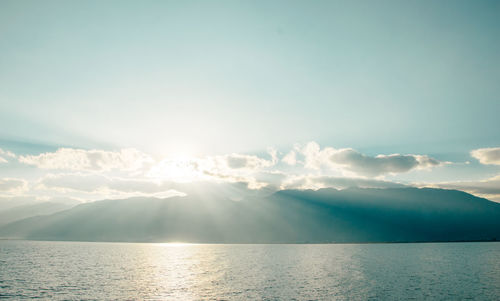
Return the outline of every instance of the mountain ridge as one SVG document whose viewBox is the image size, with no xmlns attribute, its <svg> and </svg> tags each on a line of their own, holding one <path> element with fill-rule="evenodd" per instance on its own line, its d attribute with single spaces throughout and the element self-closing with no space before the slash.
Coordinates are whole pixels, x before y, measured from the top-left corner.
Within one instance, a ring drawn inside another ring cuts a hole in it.
<svg viewBox="0 0 500 301">
<path fill-rule="evenodd" d="M 23 219 L 0 227 L 0 237 L 46 240 L 121 241 L 140 242 L 158 242 L 179 241 L 201 243 L 319 243 L 441 241 L 465 241 L 494 240 L 500 238 L 500 204 L 459 191 L 430 188 L 388 188 L 384 189 L 356 188 L 340 190 L 326 188 L 318 190 L 281 190 L 262 198 L 233 201 L 227 198 L 204 196 L 178 196 L 164 199 L 150 198 L 135 198 L 120 200 L 105 200 L 82 204 L 54 214 Z"/>
</svg>

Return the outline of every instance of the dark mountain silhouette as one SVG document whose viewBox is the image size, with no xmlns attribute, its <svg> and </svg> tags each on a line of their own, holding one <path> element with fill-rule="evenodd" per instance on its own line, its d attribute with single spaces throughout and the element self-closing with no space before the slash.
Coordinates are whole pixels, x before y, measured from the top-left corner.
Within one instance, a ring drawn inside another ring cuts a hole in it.
<svg viewBox="0 0 500 301">
<path fill-rule="evenodd" d="M 155 242 L 175 241 L 217 243 L 285 243 L 370 242 L 449 241 L 468 241 L 500 239 L 500 204 L 459 191 L 425 188 L 353 189 L 341 190 L 330 189 L 310 190 L 282 190 L 263 198 L 248 198 L 241 201 L 233 201 L 218 195 L 213 197 L 201 194 L 164 199 L 146 198 L 135 198 L 123 200 L 108 200 L 82 204 L 71 209 L 44 216 L 37 216 L 11 223 L 0 228 L 0 236 L 44 240 L 120 241 Z"/>
</svg>

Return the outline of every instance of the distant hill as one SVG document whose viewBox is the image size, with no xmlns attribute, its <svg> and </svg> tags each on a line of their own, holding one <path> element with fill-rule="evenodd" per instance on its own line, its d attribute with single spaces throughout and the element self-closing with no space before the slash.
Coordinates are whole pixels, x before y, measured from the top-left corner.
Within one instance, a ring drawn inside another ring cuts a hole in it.
<svg viewBox="0 0 500 301">
<path fill-rule="evenodd" d="M 74 206 L 74 203 L 47 202 L 38 202 L 40 203 L 35 203 L 23 205 L 12 207 L 4 210 L 0 210 L 0 226 L 19 220 L 34 216 L 51 214 L 57 212 L 68 209 Z"/>
<path fill-rule="evenodd" d="M 199 195 L 164 199 L 146 198 L 135 198 L 123 200 L 106 200 L 78 205 L 71 209 L 44 216 L 32 217 L 11 223 L 0 228 L 0 237 L 50 240 L 163 242 L 174 241 L 216 243 L 288 243 L 369 242 L 452 241 L 468 241 L 500 239 L 500 204 L 459 191 L 423 188 L 355 189 L 341 190 L 330 189 L 310 190 L 281 190 L 266 197 L 233 201 L 220 196 L 215 197 Z"/>
</svg>

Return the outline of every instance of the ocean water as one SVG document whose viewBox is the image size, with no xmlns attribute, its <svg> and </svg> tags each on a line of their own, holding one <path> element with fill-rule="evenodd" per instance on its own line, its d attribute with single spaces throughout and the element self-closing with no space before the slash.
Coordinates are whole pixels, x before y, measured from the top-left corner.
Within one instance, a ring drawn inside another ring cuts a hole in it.
<svg viewBox="0 0 500 301">
<path fill-rule="evenodd" d="M 155 244 L 67 242 L 6 241 L 0 241 L 0 298 L 25 299 L 30 298 L 76 300 L 84 299 L 107 300 L 125 299 L 132 300 L 380 300 L 422 299 L 445 300 L 500 300 L 500 243 L 355 244 L 293 245 L 223 245 Z"/>
</svg>

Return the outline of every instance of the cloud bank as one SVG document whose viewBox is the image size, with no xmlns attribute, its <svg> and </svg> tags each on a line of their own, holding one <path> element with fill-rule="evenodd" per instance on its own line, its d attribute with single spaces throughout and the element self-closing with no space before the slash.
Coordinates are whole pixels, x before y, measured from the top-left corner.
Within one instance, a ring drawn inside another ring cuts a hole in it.
<svg viewBox="0 0 500 301">
<path fill-rule="evenodd" d="M 478 160 L 481 164 L 490 165 L 500 165 L 500 147 L 495 147 L 497 148 L 482 148 L 471 151 L 471 156 Z"/>
<path fill-rule="evenodd" d="M 23 179 L 11 178 L 0 178 L 0 193 L 6 193 L 11 194 L 16 193 L 20 193 L 27 190 L 28 188 L 28 183 L 27 181 Z"/>
<path fill-rule="evenodd" d="M 389 181 L 380 180 L 363 178 L 331 177 L 333 176 L 297 176 L 287 178 L 282 184 L 280 188 L 283 189 L 313 189 L 328 188 L 343 189 L 355 187 L 364 188 L 398 188 L 407 187 L 406 185 Z"/>
<path fill-rule="evenodd" d="M 316 189 L 330 187 L 340 189 L 352 187 L 375 188 L 405 187 L 412 184 L 408 181 L 398 182 L 397 175 L 418 170 L 429 170 L 447 164 L 424 154 L 383 154 L 369 155 L 350 148 L 321 147 L 317 142 L 310 142 L 303 145 L 297 144 L 287 151 L 281 152 L 271 148 L 266 153 L 254 154 L 235 153 L 197 157 L 173 157 L 155 158 L 136 149 L 108 150 L 61 148 L 53 152 L 47 152 L 34 155 L 19 155 L 0 149 L 0 159 L 5 157 L 4 165 L 22 168 L 33 174 L 30 179 L 23 179 L 8 173 L 0 174 L 0 192 L 5 196 L 35 195 L 39 198 L 56 197 L 74 197 L 80 199 L 95 199 L 140 196 L 151 196 L 166 197 L 196 190 L 189 187 L 205 187 L 201 183 L 215 184 L 219 187 L 223 186 L 240 194 L 244 191 L 263 191 L 270 192 L 282 189 Z M 483 181 L 469 182 L 441 183 L 439 187 L 463 190 L 495 199 L 500 195 L 500 175 Z M 499 148 L 484 148 L 471 151 L 471 155 L 484 164 L 499 164 Z M 386 176 L 396 180 L 387 181 Z"/>
<path fill-rule="evenodd" d="M 415 155 L 411 154 L 405 155 L 396 154 L 371 156 L 366 155 L 350 148 L 336 149 L 332 147 L 326 147 L 322 149 L 316 142 L 310 142 L 302 149 L 302 153 L 305 157 L 304 166 L 311 169 L 319 169 L 325 166 L 343 171 L 349 171 L 361 176 L 378 176 L 386 174 L 394 174 L 407 172 L 413 169 L 425 169 L 441 165 L 443 163 L 425 155 Z M 289 154 L 287 160 L 292 161 L 293 156 Z"/>
<path fill-rule="evenodd" d="M 145 179 L 136 179 L 113 177 L 96 174 L 72 173 L 74 174 L 48 174 L 38 180 L 36 184 L 38 189 L 43 190 L 53 190 L 62 193 L 70 193 L 74 192 L 86 194 L 93 194 L 102 195 L 111 198 L 121 197 L 142 196 L 167 197 L 178 195 L 183 195 L 181 192 L 177 191 L 172 183 L 164 182 L 157 182 Z"/>
<path fill-rule="evenodd" d="M 433 185 L 433 186 L 441 188 L 450 189 L 456 189 L 465 191 L 478 196 L 481 196 L 488 199 L 500 202 L 500 175 L 498 175 L 484 180 L 476 181 L 469 181 L 453 182 L 441 183 Z"/>
<path fill-rule="evenodd" d="M 20 156 L 19 161 L 24 164 L 33 165 L 39 168 L 46 169 L 53 169 L 79 171 L 108 171 L 112 170 L 131 171 L 137 170 L 142 168 L 146 165 L 152 163 L 153 159 L 148 155 L 134 149 L 123 149 L 117 152 L 98 150 L 89 150 L 66 148 L 61 148 L 54 152 L 50 152 L 34 155 Z"/>
</svg>

